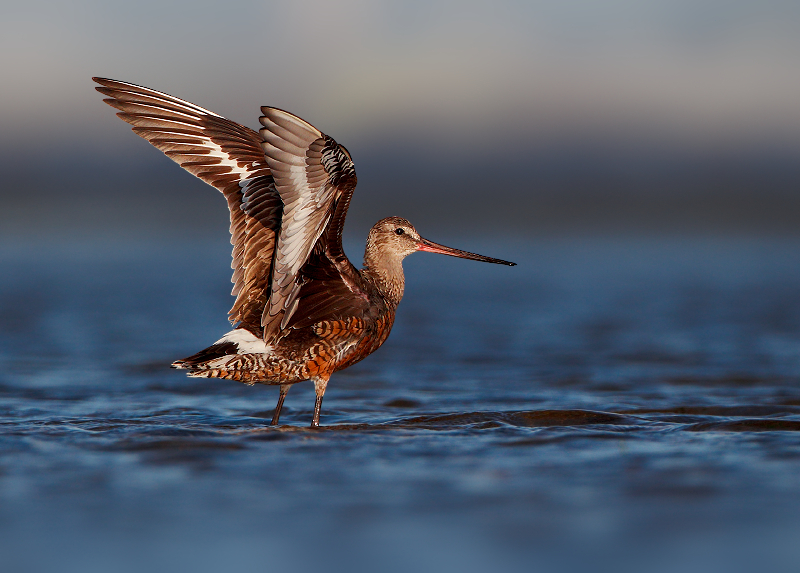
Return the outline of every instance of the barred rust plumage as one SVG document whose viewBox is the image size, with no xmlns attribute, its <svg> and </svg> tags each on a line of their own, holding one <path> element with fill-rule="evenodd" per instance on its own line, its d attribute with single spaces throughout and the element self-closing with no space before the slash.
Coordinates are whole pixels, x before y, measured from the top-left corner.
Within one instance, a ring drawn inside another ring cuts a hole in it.
<svg viewBox="0 0 800 573">
<path fill-rule="evenodd" d="M 209 347 L 172 365 L 187 370 L 190 376 L 224 378 L 250 384 L 280 385 L 280 395 L 271 424 L 277 424 L 285 397 L 292 384 L 307 380 L 314 381 L 316 398 L 312 427 L 318 426 L 323 395 L 332 374 L 359 361 L 378 349 L 389 335 L 404 288 L 402 260 L 411 253 L 423 251 L 506 265 L 515 264 L 443 246 L 422 238 L 408 221 L 395 216 L 381 220 L 370 230 L 362 269 L 356 269 L 343 253 L 341 239 L 345 218 L 357 180 L 350 152 L 301 118 L 276 108 L 262 106 L 261 129 L 256 132 L 191 103 L 148 88 L 108 79 L 93 78 L 108 104 L 140 135 L 192 174 L 223 192 L 230 210 L 234 303 L 228 315 L 235 328 Z"/>
</svg>

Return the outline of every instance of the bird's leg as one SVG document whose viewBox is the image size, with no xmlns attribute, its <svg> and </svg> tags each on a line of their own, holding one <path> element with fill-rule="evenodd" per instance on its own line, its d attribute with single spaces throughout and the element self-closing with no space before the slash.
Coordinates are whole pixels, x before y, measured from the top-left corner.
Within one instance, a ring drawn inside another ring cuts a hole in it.
<svg viewBox="0 0 800 573">
<path fill-rule="evenodd" d="M 278 425 L 278 423 L 284 401 L 285 398 L 290 388 L 290 384 L 280 384 L 280 393 L 279 397 L 274 413 L 272 420 L 270 425 Z"/>
<path fill-rule="evenodd" d="M 319 421 L 322 401 L 326 388 L 328 380 L 326 379 L 315 379 L 314 381 L 316 398 L 313 417 L 310 428 L 315 428 L 319 427 Z"/>
</svg>

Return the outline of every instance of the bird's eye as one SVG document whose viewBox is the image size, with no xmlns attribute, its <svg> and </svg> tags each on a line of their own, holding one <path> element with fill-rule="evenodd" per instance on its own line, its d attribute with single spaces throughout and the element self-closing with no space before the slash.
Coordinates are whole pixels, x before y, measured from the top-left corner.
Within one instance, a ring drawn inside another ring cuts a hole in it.
<svg viewBox="0 0 800 573">
<path fill-rule="evenodd" d="M 396 234 L 399 235 L 403 235 L 405 231 L 401 228 L 397 228 L 395 231 Z"/>
</svg>

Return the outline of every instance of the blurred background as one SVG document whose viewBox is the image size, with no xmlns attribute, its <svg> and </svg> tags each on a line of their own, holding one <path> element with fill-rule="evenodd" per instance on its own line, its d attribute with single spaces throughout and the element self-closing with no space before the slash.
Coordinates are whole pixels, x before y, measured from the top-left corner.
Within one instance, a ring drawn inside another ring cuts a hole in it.
<svg viewBox="0 0 800 573">
<path fill-rule="evenodd" d="M 800 234 L 800 4 L 790 0 L 314 1 L 6 1 L 0 10 L 0 565 L 13 571 L 258 570 L 266 567 L 325 570 L 563 570 L 700 571 L 795 570 L 800 532 Z M 166 365 L 212 343 L 225 331 L 229 296 L 228 216 L 223 198 L 134 135 L 93 89 L 92 75 L 127 81 L 169 93 L 256 129 L 261 105 L 279 106 L 302 117 L 350 149 L 360 179 L 345 230 L 345 250 L 358 263 L 369 227 L 382 216 L 403 215 L 431 240 L 518 262 L 514 270 L 419 255 L 406 261 L 407 291 L 392 337 L 381 352 L 333 378 L 322 413 L 330 432 L 305 432 L 314 399 L 308 387 L 291 390 L 280 430 L 265 429 L 277 392 L 224 382 L 189 380 Z"/>
<path fill-rule="evenodd" d="M 132 136 L 92 90 L 91 75 L 137 83 L 181 97 L 255 129 L 261 104 L 289 109 L 346 145 L 355 157 L 360 183 L 347 231 L 360 240 L 373 221 L 391 214 L 404 215 L 428 231 L 474 229 L 512 234 L 641 231 L 794 233 L 797 228 L 800 134 L 800 76 L 796 71 L 800 6 L 788 0 L 743 1 L 581 0 L 521 2 L 230 2 L 142 2 L 135 5 L 111 2 L 7 2 L 3 7 L 2 46 L 2 237 L 8 241 L 51 234 L 70 239 L 77 236 L 204 233 L 225 225 L 222 199 L 176 169 L 145 142 Z"/>
</svg>

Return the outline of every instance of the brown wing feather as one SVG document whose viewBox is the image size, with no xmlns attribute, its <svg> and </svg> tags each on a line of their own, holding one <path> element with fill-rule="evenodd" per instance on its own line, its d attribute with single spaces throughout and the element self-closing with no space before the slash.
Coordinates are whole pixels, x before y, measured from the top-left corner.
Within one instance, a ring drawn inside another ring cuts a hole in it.
<svg viewBox="0 0 800 573">
<path fill-rule="evenodd" d="M 262 137 L 257 132 L 195 105 L 167 94 L 125 82 L 99 78 L 92 78 L 102 86 L 95 89 L 108 97 L 104 101 L 120 111 L 117 116 L 133 126 L 133 131 L 148 141 L 185 169 L 222 192 L 227 201 L 230 213 L 231 242 L 233 246 L 232 261 L 235 302 L 229 314 L 230 322 L 239 323 L 261 336 L 261 316 L 268 298 L 276 236 L 280 228 L 282 205 L 262 147 Z"/>
<path fill-rule="evenodd" d="M 318 243 L 308 260 L 301 270 L 300 289 L 297 298 L 297 305 L 286 327 L 296 329 L 312 326 L 323 321 L 340 320 L 351 317 L 364 318 L 374 309 L 365 283 L 357 271 L 352 275 L 344 275 Z"/>
<path fill-rule="evenodd" d="M 231 322 L 239 322 L 260 338 L 263 334 L 261 323 L 261 317 L 270 292 L 270 281 L 277 231 L 279 227 L 283 205 L 271 177 L 259 177 L 248 181 L 241 185 L 241 194 L 238 210 L 241 214 L 234 233 L 232 220 L 232 242 L 234 246 L 232 266 L 234 270 L 234 287 L 232 293 L 237 297 L 229 314 Z"/>
<path fill-rule="evenodd" d="M 357 181 L 353 164 L 349 154 L 333 140 L 303 120 L 285 111 L 262 106 L 262 145 L 278 191 L 284 204 L 284 209 L 275 252 L 270 297 L 265 307 L 261 321 L 266 342 L 273 339 L 292 324 L 292 315 L 300 309 L 307 291 L 308 276 L 304 272 L 314 251 L 328 259 L 328 229 L 337 212 L 337 205 L 346 205 L 337 220 L 339 232 L 344 220 L 344 212 Z M 320 240 L 325 244 L 324 248 L 318 248 Z"/>
<path fill-rule="evenodd" d="M 335 317 L 355 316 L 369 309 L 368 299 L 359 285 L 360 276 L 344 255 L 341 245 L 343 223 L 357 179 L 350 154 L 340 145 L 303 120 L 280 109 L 264 107 L 261 122 L 264 128 L 258 133 L 193 104 L 161 92 L 123 82 L 94 78 L 103 87 L 95 88 L 109 98 L 104 101 L 119 110 L 118 116 L 133 126 L 133 130 L 187 170 L 224 193 L 230 210 L 234 304 L 228 317 L 268 340 L 286 329 L 300 327 Z"/>
</svg>

